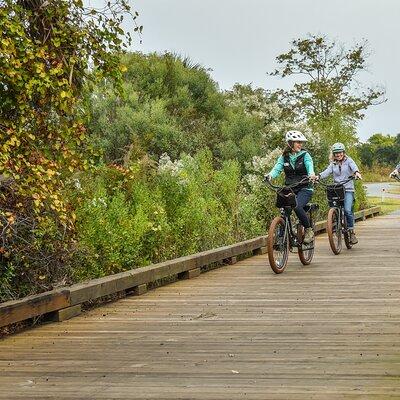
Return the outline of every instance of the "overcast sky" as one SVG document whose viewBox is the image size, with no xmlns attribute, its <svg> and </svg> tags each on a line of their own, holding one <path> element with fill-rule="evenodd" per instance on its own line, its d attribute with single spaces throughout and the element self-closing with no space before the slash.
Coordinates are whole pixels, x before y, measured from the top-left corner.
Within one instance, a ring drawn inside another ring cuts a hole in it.
<svg viewBox="0 0 400 400">
<path fill-rule="evenodd" d="M 211 74 L 219 84 L 221 89 L 230 89 L 235 82 L 248 83 L 268 89 L 280 87 L 287 88 L 291 85 L 283 79 L 268 76 L 267 72 L 276 68 L 275 57 L 289 49 L 291 40 L 310 34 L 326 34 L 331 38 L 350 46 L 363 39 L 369 40 L 371 55 L 368 60 L 369 72 L 361 75 L 361 82 L 366 85 L 373 84 L 380 84 L 386 87 L 388 101 L 384 104 L 372 107 L 367 111 L 365 120 L 359 124 L 358 132 L 361 139 L 365 140 L 373 133 L 395 134 L 400 132 L 400 56 L 399 52 L 400 26 L 400 0 L 281 0 L 277 1 L 266 0 L 135 0 L 130 3 L 140 13 L 139 24 L 144 25 L 141 45 L 137 40 L 132 49 L 144 52 L 156 52 L 172 51 L 189 57 L 194 61 L 212 69 Z M 88 0 L 93 4 L 101 0 Z"/>
</svg>

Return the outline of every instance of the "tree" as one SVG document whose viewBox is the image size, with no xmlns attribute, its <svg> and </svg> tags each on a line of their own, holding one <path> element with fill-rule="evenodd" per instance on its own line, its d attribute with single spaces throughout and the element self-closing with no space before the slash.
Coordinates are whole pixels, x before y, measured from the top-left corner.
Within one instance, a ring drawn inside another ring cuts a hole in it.
<svg viewBox="0 0 400 400">
<path fill-rule="evenodd" d="M 286 53 L 279 55 L 276 59 L 280 66 L 269 75 L 282 77 L 297 76 L 303 81 L 295 83 L 293 89 L 287 92 L 282 90 L 278 91 L 278 96 L 294 114 L 309 119 L 329 119 L 338 114 L 344 118 L 353 122 L 362 119 L 364 110 L 373 105 L 379 104 L 384 101 L 384 90 L 380 88 L 362 88 L 357 82 L 357 77 L 366 70 L 368 54 L 366 41 L 359 43 L 349 49 L 345 49 L 344 46 L 323 36 L 310 35 L 306 38 L 293 40 L 291 49 Z"/>
<path fill-rule="evenodd" d="M 0 41 L 0 174 L 8 178 L 8 189 L 0 192 L 0 229 L 1 234 L 0 255 L 6 261 L 15 256 L 14 265 L 48 264 L 53 259 L 49 254 L 56 254 L 57 245 L 51 241 L 58 237 L 62 246 L 65 233 L 73 228 L 74 217 L 73 209 L 64 201 L 63 191 L 72 173 L 88 165 L 85 155 L 85 135 L 84 116 L 80 107 L 82 88 L 88 80 L 98 81 L 106 77 L 120 81 L 124 68 L 120 63 L 120 54 L 131 40 L 120 27 L 125 14 L 132 15 L 128 2 L 124 0 L 112 0 L 101 10 L 85 7 L 82 0 L 0 0 L 0 25 L 2 29 L 2 37 Z"/>
<path fill-rule="evenodd" d="M 396 136 L 385 135 L 378 133 L 371 136 L 366 143 L 363 143 L 358 149 L 361 160 L 363 164 L 369 167 L 376 165 L 388 166 L 389 167 L 398 162 L 400 153 L 400 133 Z"/>
</svg>

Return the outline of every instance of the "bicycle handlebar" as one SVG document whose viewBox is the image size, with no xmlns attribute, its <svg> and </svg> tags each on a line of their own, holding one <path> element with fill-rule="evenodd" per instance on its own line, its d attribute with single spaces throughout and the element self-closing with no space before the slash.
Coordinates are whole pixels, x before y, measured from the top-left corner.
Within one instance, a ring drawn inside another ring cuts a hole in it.
<svg viewBox="0 0 400 400">
<path fill-rule="evenodd" d="M 354 175 L 350 175 L 347 180 L 339 182 L 335 182 L 334 185 L 343 185 L 351 181 L 352 180 L 357 180 L 356 176 Z M 315 182 L 321 184 L 324 186 L 328 186 L 330 185 L 323 182 L 319 179 Z"/>
<path fill-rule="evenodd" d="M 304 183 L 310 182 L 310 181 L 309 177 L 305 177 L 300 181 L 292 185 L 278 186 L 271 183 L 270 180 L 265 180 L 268 186 L 274 190 L 290 189 L 294 189 L 295 187 L 299 186 Z"/>
</svg>

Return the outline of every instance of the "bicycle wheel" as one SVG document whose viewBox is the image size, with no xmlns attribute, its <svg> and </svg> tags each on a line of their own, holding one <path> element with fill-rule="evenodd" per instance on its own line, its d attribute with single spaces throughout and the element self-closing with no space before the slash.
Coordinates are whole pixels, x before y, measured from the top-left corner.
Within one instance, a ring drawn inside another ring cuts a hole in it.
<svg viewBox="0 0 400 400">
<path fill-rule="evenodd" d="M 330 246 L 334 254 L 337 255 L 341 252 L 342 248 L 342 237 L 340 217 L 339 210 L 336 208 L 330 208 L 328 213 L 327 224 L 327 230 L 329 241 Z"/>
<path fill-rule="evenodd" d="M 298 255 L 300 260 L 303 265 L 309 265 L 311 262 L 313 258 L 315 246 L 315 236 L 312 242 L 308 244 L 303 244 L 304 231 L 304 227 L 298 223 L 297 228 L 298 252 Z"/>
<path fill-rule="evenodd" d="M 268 256 L 270 265 L 273 271 L 278 274 L 283 272 L 287 264 L 289 250 L 288 245 L 288 238 L 287 233 L 285 230 L 285 220 L 281 217 L 275 217 L 271 223 L 268 234 L 267 242 Z"/>
</svg>

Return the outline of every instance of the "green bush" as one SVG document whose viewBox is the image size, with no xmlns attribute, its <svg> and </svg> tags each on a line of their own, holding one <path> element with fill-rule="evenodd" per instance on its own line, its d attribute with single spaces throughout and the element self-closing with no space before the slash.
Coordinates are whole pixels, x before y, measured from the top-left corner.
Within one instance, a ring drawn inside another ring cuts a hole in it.
<svg viewBox="0 0 400 400">
<path fill-rule="evenodd" d="M 153 165 L 136 164 L 127 170 L 104 166 L 80 178 L 81 194 L 73 200 L 78 204 L 77 217 L 78 250 L 75 257 L 73 270 L 74 280 L 78 280 L 105 275 L 225 245 L 249 238 L 264 233 L 252 196 L 245 193 L 242 185 L 240 167 L 237 161 L 226 161 L 219 170 L 214 169 L 212 155 L 208 150 L 199 152 L 195 157 L 185 156 L 174 162 L 164 154 L 157 168 Z"/>
</svg>

